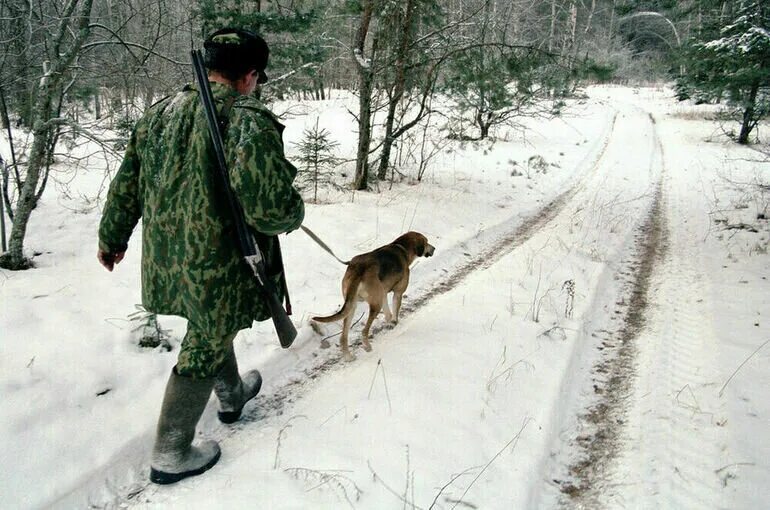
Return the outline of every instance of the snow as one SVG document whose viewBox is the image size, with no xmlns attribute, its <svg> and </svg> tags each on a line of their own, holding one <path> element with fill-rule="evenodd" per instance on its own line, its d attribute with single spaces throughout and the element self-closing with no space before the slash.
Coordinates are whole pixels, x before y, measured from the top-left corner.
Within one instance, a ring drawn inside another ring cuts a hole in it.
<svg viewBox="0 0 770 510">
<path fill-rule="evenodd" d="M 408 229 L 421 231 L 437 249 L 435 256 L 415 263 L 400 324 L 375 331 L 370 354 L 354 345 L 355 362 L 341 363 L 335 336 L 326 350 L 306 318 L 337 309 L 343 267 L 299 231 L 282 239 L 299 336 L 291 350 L 280 350 L 267 322 L 240 333 L 235 346 L 242 368 L 259 367 L 266 381 L 261 395 L 236 427 L 218 424 L 213 398 L 198 428 L 202 435 L 220 440 L 224 457 L 208 474 L 168 487 L 145 486 L 149 455 L 163 388 L 185 330 L 182 318 L 161 317 L 161 325 L 171 331 L 172 353 L 140 349 L 128 318 L 139 298 L 139 242 L 133 238 L 127 256 L 114 273 L 106 273 L 95 260 L 98 209 L 90 209 L 77 192 L 92 194 L 101 184 L 103 170 L 96 165 L 74 175 L 67 194 L 52 185 L 31 220 L 27 251 L 39 253 L 34 271 L 0 273 L 0 387 L 6 403 L 0 425 L 0 463 L 7 467 L 0 476 L 0 506 L 11 508 L 136 506 L 150 508 L 386 508 L 403 507 L 552 508 L 566 497 L 555 482 L 580 453 L 573 439 L 588 426 L 578 418 L 594 400 L 592 368 L 601 358 L 602 332 L 618 328 L 618 309 L 637 258 L 637 237 L 659 185 L 662 191 L 670 246 L 654 273 L 646 325 L 638 339 L 637 375 L 622 444 L 602 492 L 602 502 L 613 509 L 638 501 L 643 508 L 758 508 L 770 477 L 769 346 L 753 355 L 721 391 L 732 372 L 767 339 L 768 291 L 767 223 L 755 218 L 767 205 L 767 195 L 734 184 L 769 179 L 755 152 L 713 138 L 714 123 L 679 119 L 670 90 L 594 87 L 586 101 L 572 101 L 564 118 L 528 122 L 525 140 L 513 133 L 494 144 L 452 142 L 438 155 L 421 183 L 408 179 L 374 193 L 327 191 L 319 204 L 308 204 L 306 223 L 344 259 L 387 243 Z M 285 132 L 290 155 L 303 130 L 319 121 L 340 144 L 340 155 L 354 154 L 353 98 L 340 97 L 333 100 L 275 105 L 294 112 Z M 526 168 L 528 159 L 540 155 L 549 165 L 545 173 Z M 723 228 L 743 222 L 759 226 L 758 233 Z M 502 238 L 512 238 L 511 248 L 491 254 Z M 565 289 L 568 281 L 574 282 L 574 302 Z M 468 263 L 475 270 L 453 279 Z M 330 323 L 327 336 L 340 331 Z"/>
</svg>

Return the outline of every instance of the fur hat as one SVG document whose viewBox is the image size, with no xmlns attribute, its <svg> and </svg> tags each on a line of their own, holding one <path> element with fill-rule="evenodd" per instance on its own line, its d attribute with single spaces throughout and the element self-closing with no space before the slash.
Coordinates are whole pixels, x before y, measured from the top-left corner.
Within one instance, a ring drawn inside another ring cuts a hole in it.
<svg viewBox="0 0 770 510">
<path fill-rule="evenodd" d="M 254 69 L 259 72 L 258 83 L 265 83 L 268 79 L 265 70 L 268 62 L 269 52 L 269 47 L 263 38 L 252 31 L 236 28 L 223 28 L 211 34 L 204 42 L 205 54 L 205 64 L 208 69 L 220 71 L 231 79 L 245 74 Z"/>
</svg>

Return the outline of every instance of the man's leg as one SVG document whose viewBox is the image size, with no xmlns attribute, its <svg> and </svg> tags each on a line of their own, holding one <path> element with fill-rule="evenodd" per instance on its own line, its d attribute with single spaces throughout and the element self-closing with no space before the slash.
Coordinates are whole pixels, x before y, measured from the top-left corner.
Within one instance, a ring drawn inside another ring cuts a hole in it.
<svg viewBox="0 0 770 510">
<path fill-rule="evenodd" d="M 192 324 L 188 324 L 188 330 L 182 345 L 178 360 L 168 381 L 157 429 L 157 436 L 152 455 L 150 481 L 161 484 L 174 483 L 190 476 L 201 474 L 216 464 L 220 455 L 219 445 L 214 441 L 204 441 L 196 445 L 192 444 L 197 423 L 208 401 L 215 382 L 215 376 L 221 370 L 227 356 L 226 342 L 221 338 L 210 338 L 198 331 Z"/>
<path fill-rule="evenodd" d="M 239 420 L 244 405 L 259 393 L 262 383 L 262 377 L 258 370 L 252 370 L 241 376 L 238 371 L 238 367 L 233 345 L 234 334 L 226 339 L 226 357 L 222 368 L 215 380 L 214 391 L 220 402 L 220 409 L 218 416 L 221 422 L 229 424 Z"/>
</svg>

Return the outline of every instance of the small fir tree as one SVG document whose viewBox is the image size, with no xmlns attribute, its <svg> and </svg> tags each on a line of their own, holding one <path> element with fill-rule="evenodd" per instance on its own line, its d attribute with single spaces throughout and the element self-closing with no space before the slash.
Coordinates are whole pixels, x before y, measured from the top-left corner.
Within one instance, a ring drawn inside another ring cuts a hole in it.
<svg viewBox="0 0 770 510">
<path fill-rule="evenodd" d="M 334 186 L 332 169 L 341 161 L 334 155 L 335 149 L 339 144 L 331 138 L 329 131 L 325 129 L 319 129 L 317 118 L 316 123 L 312 128 L 304 130 L 302 140 L 296 145 L 300 154 L 298 160 L 302 163 L 299 172 L 299 189 L 305 189 L 312 186 L 313 192 L 313 202 L 318 202 L 318 184 Z"/>
</svg>

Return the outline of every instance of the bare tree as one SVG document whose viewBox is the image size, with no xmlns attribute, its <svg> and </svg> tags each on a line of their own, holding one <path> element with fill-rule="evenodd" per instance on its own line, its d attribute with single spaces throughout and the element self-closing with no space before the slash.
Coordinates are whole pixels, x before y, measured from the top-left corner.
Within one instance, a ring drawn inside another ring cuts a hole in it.
<svg viewBox="0 0 770 510">
<path fill-rule="evenodd" d="M 48 160 L 51 137 L 60 119 L 55 118 L 55 102 L 67 85 L 67 78 L 90 32 L 90 22 L 93 0 L 69 0 L 58 19 L 54 29 L 50 34 L 50 44 L 46 45 L 49 49 L 40 65 L 41 74 L 37 87 L 32 116 L 32 143 L 25 176 L 16 210 L 7 254 L 0 258 L 0 266 L 11 269 L 23 269 L 31 266 L 31 262 L 23 256 L 23 245 L 29 219 L 36 202 L 41 171 Z"/>
</svg>

